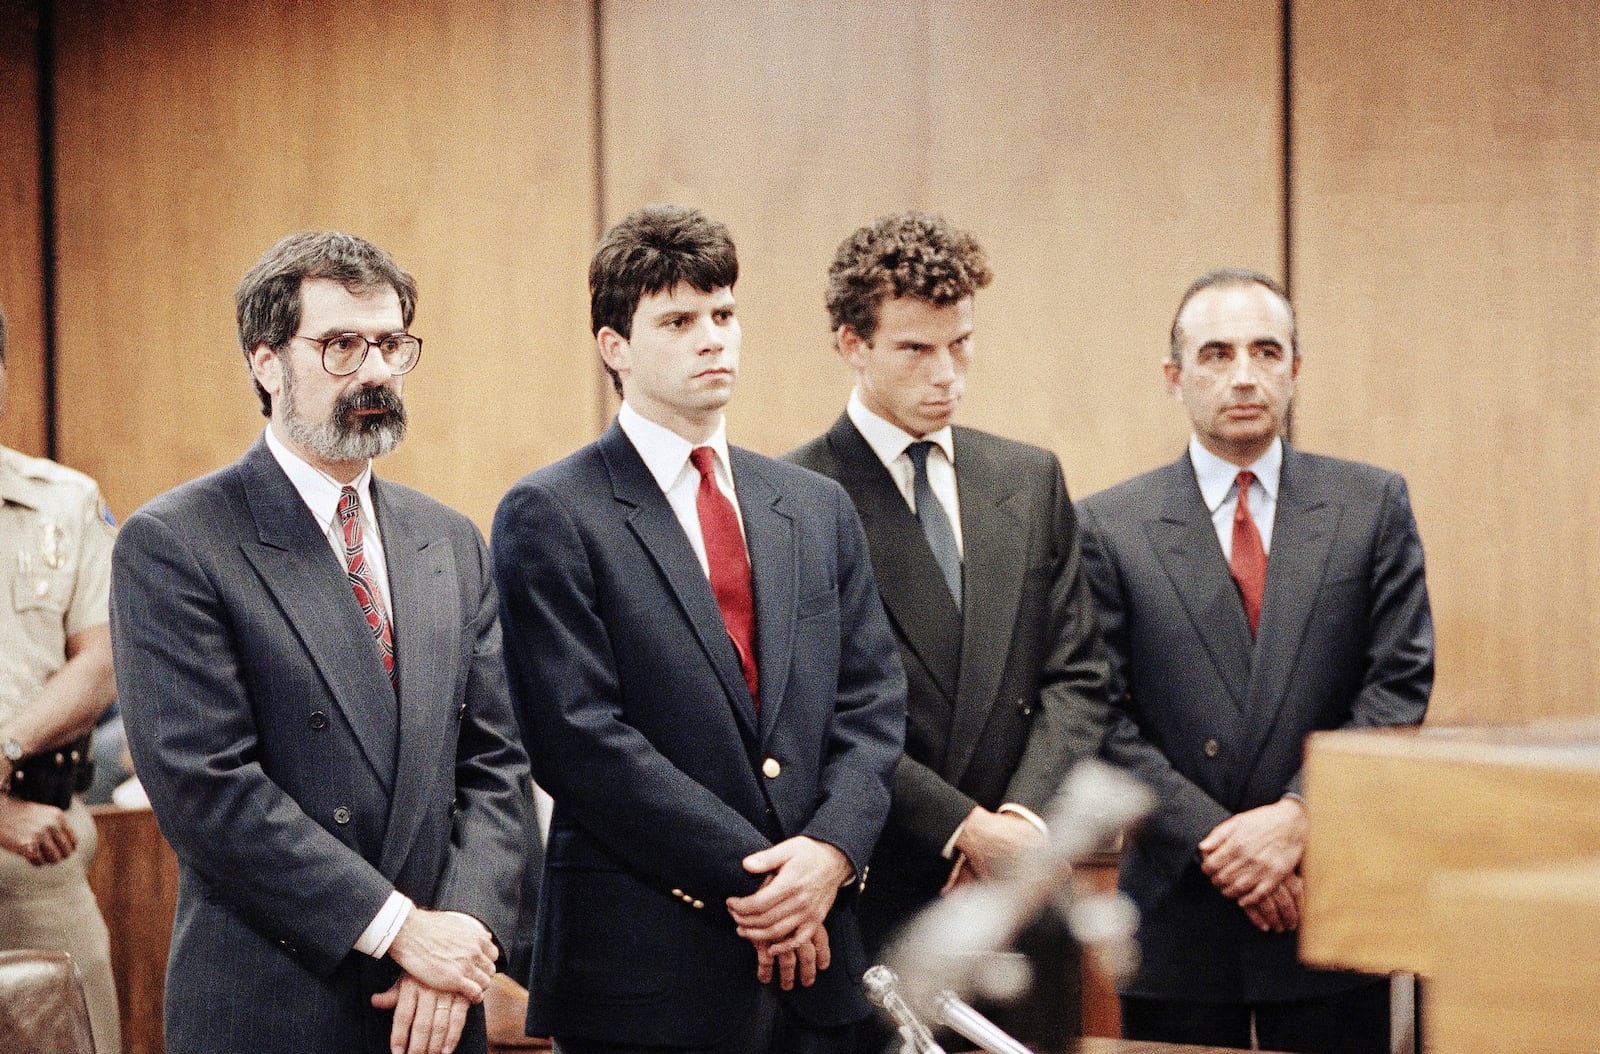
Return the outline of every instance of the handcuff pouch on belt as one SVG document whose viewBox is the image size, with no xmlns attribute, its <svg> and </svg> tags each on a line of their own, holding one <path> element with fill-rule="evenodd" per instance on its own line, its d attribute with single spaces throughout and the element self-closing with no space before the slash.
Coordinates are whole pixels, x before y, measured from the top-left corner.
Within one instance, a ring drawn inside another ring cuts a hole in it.
<svg viewBox="0 0 1600 1054">
<path fill-rule="evenodd" d="M 72 795 L 87 788 L 92 778 L 93 765 L 89 758 L 90 736 L 86 735 L 61 747 L 35 754 L 16 763 L 11 778 L 9 795 L 17 799 L 54 806 L 64 809 L 70 807 Z"/>
</svg>

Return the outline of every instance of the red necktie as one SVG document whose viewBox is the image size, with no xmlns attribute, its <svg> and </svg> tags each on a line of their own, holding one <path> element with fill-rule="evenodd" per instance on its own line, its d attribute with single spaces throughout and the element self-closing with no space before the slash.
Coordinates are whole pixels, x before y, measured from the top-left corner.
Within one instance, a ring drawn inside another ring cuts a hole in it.
<svg viewBox="0 0 1600 1054">
<path fill-rule="evenodd" d="M 392 686 L 397 689 L 397 677 L 391 625 L 364 554 L 358 491 L 346 485 L 342 490 L 337 512 L 342 531 L 348 578 L 373 637 L 379 644 L 383 664 Z"/>
<path fill-rule="evenodd" d="M 759 708 L 758 677 L 755 656 L 755 624 L 751 571 L 747 549 L 733 504 L 716 484 L 714 451 L 708 446 L 691 450 L 690 460 L 700 474 L 696 505 L 709 568 L 710 581 L 726 627 L 738 653 L 743 674 L 755 705 Z"/>
<path fill-rule="evenodd" d="M 1249 510 L 1248 495 L 1254 477 L 1250 471 L 1241 471 L 1237 477 L 1237 500 L 1233 520 L 1233 527 L 1230 572 L 1240 591 L 1252 635 L 1257 634 L 1267 572 L 1267 558 L 1260 534 Z"/>
</svg>

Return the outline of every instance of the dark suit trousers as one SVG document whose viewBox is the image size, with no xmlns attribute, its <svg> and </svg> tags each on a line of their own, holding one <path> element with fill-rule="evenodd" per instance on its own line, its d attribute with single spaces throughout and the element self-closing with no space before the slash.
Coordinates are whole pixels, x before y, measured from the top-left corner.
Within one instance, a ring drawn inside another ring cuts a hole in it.
<svg viewBox="0 0 1600 1054">
<path fill-rule="evenodd" d="M 1259 1049 L 1307 1054 L 1387 1054 L 1390 1050 L 1389 980 L 1385 978 L 1330 997 L 1292 1002 L 1249 1004 L 1209 1004 L 1123 996 L 1122 1001 L 1122 1025 L 1124 1038 L 1249 1050 L 1252 1013 Z"/>
<path fill-rule="evenodd" d="M 857 1025 L 849 1025 L 836 1028 L 819 1028 L 798 1017 L 780 998 L 775 985 L 761 986 L 753 1011 L 719 1044 L 709 1047 L 666 1047 L 553 1037 L 554 1054 L 850 1054 L 854 1046 Z"/>
</svg>

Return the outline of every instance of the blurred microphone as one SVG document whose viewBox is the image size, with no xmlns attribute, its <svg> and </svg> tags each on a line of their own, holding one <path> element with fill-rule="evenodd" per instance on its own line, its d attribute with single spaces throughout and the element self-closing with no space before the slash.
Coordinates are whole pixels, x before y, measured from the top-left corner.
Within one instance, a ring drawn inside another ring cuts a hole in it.
<svg viewBox="0 0 1600 1054">
<path fill-rule="evenodd" d="M 937 1022 L 957 1032 L 989 1054 L 1033 1054 L 1030 1050 L 977 1010 L 962 1000 L 953 992 L 947 989 L 937 996 L 935 1003 L 935 1018 Z"/>
<path fill-rule="evenodd" d="M 899 972 L 900 996 L 910 1006 L 928 1011 L 946 988 L 963 998 L 979 994 L 992 998 L 1000 995 L 986 986 L 996 954 L 1012 947 L 1021 930 L 1062 899 L 1069 907 L 1077 899 L 1071 887 L 1073 863 L 1086 858 L 1151 809 L 1155 795 L 1136 779 L 1104 763 L 1086 759 L 1069 772 L 1048 809 L 1046 841 L 1024 853 L 1008 875 L 956 888 L 917 915 L 889 947 L 885 960 Z M 1113 959 L 1125 959 L 1132 929 L 1125 911 L 1102 903 L 1099 910 L 1066 913 L 1074 928 L 1101 931 L 1076 934 L 1085 945 L 1108 944 Z"/>
<path fill-rule="evenodd" d="M 929 1031 L 899 994 L 897 987 L 899 979 L 896 973 L 888 967 L 880 964 L 869 968 L 863 976 L 863 986 L 868 1000 L 891 1015 L 897 1023 L 902 1037 L 915 1054 L 947 1054 L 933 1038 Z"/>
</svg>

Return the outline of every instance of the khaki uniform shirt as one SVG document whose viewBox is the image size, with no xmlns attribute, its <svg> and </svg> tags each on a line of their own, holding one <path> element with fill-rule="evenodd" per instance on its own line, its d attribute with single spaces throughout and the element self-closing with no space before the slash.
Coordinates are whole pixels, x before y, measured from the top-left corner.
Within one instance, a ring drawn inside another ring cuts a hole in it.
<svg viewBox="0 0 1600 1054">
<path fill-rule="evenodd" d="M 0 725 L 39 694 L 47 680 L 66 662 L 66 640 L 72 634 L 107 623 L 113 528 L 95 482 L 88 476 L 45 459 L 33 458 L 0 446 L 0 586 L 5 592 L 0 604 Z"/>
</svg>

